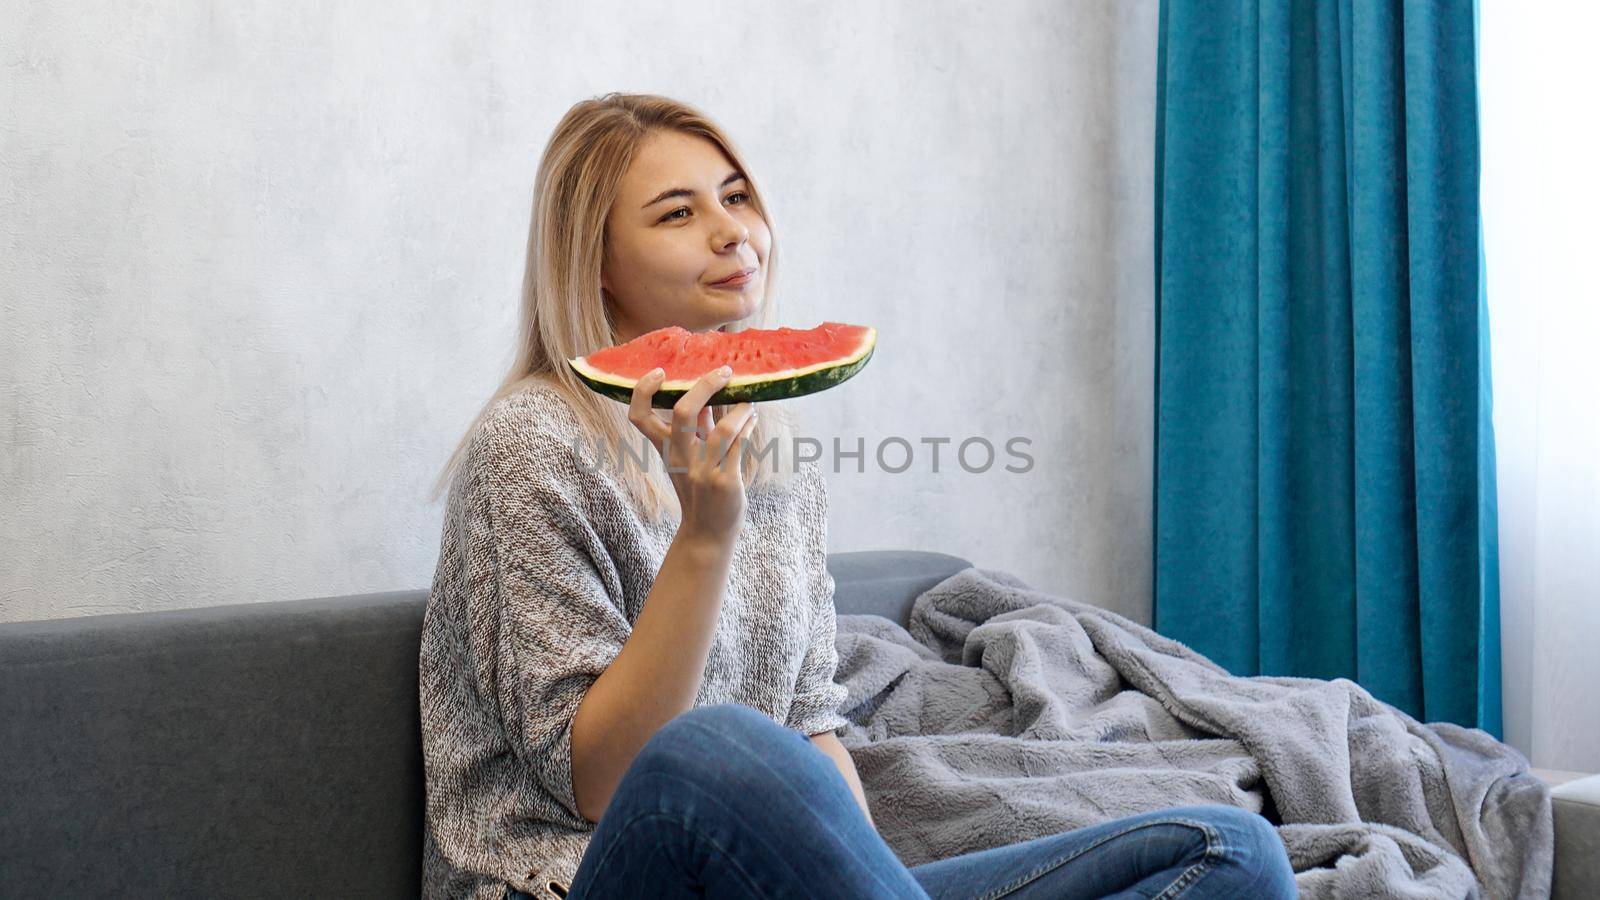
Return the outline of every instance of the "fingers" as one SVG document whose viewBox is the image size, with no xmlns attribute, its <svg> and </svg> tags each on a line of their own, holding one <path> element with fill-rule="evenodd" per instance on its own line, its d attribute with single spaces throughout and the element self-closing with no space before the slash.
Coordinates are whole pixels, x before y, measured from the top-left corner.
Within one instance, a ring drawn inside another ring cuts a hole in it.
<svg viewBox="0 0 1600 900">
<path fill-rule="evenodd" d="M 743 448 L 756 419 L 754 404 L 746 402 L 731 407 L 708 433 L 703 444 L 698 448 L 700 455 L 694 463 L 702 477 L 736 477 L 740 470 Z"/>
<path fill-rule="evenodd" d="M 716 430 L 719 434 L 716 445 L 715 465 L 724 472 L 738 473 L 742 471 L 742 462 L 743 452 L 757 420 L 757 415 L 753 403 L 743 403 L 733 409 L 717 426 Z"/>
<path fill-rule="evenodd" d="M 673 420 L 670 426 L 660 421 L 652 411 L 652 398 L 666 378 L 659 367 L 637 381 L 630 402 L 629 420 L 650 439 L 669 461 L 688 460 L 689 470 L 738 471 L 745 446 L 756 420 L 754 404 L 741 403 L 717 421 L 706 401 L 732 379 L 731 369 L 725 366 L 704 374 L 673 406 Z M 703 441 L 696 439 L 703 434 Z"/>
<path fill-rule="evenodd" d="M 652 411 L 652 398 L 665 379 L 664 371 L 658 367 L 639 379 L 634 388 L 629 406 L 628 418 L 651 442 L 659 453 L 669 437 L 669 426 L 658 418 Z"/>
<path fill-rule="evenodd" d="M 728 469 L 728 458 L 741 448 L 741 441 L 755 419 L 755 404 L 740 404 L 725 413 L 706 437 L 706 447 L 702 448 L 706 454 L 706 466 L 710 469 Z M 739 469 L 738 460 L 734 460 L 732 468 Z"/>
<path fill-rule="evenodd" d="M 705 401 L 731 379 L 731 368 L 725 367 L 705 373 L 673 406 L 673 420 L 669 442 L 672 459 L 689 460 L 692 466 L 697 455 L 692 453 L 698 428 L 703 425 L 710 431 L 710 410 L 705 407 Z"/>
</svg>

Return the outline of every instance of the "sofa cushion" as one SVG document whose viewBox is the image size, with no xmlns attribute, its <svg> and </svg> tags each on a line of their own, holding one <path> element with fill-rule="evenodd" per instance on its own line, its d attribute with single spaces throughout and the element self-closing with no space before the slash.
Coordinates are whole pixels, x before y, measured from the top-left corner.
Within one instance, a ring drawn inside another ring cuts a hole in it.
<svg viewBox="0 0 1600 900">
<path fill-rule="evenodd" d="M 402 897 L 418 894 L 423 797 L 416 664 L 426 593 L 411 592 L 18 623 L 0 629 L 0 797 L 0 897 L 40 897 L 109 895 L 241 897 L 299 896 Z"/>
<path fill-rule="evenodd" d="M 1555 835 L 1553 886 L 1552 900 L 1577 900 L 1594 896 L 1596 886 L 1600 886 L 1600 776 L 1554 770 L 1532 769 L 1533 774 L 1550 784 Z"/>
<path fill-rule="evenodd" d="M 424 797 L 418 704 L 418 651 L 427 591 L 415 591 L 0 624 L 0 886 L 0 897 L 120 896 L 293 897 L 406 897 L 419 891 Z M 915 593 L 969 564 L 945 554 L 878 551 L 830 555 L 837 609 L 903 618 Z"/>
</svg>

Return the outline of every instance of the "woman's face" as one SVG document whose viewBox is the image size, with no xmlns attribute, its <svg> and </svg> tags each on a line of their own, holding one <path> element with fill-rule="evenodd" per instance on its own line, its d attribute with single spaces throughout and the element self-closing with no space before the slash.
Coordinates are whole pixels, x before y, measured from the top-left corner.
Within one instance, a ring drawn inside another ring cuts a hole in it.
<svg viewBox="0 0 1600 900">
<path fill-rule="evenodd" d="M 747 190 L 747 183 L 716 145 L 705 138 L 676 131 L 656 131 L 644 140 L 622 179 L 618 195 L 608 215 L 602 286 L 611 299 L 619 344 L 661 327 L 676 325 L 699 333 L 752 316 L 764 297 L 770 232 Z M 712 283 L 745 269 L 754 269 L 743 284 L 718 286 Z"/>
</svg>

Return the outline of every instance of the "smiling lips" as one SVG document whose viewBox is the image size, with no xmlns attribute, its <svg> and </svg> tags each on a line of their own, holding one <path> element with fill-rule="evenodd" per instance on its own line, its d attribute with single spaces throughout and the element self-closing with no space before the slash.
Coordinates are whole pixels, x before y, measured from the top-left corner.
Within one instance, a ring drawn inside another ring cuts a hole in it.
<svg viewBox="0 0 1600 900">
<path fill-rule="evenodd" d="M 756 270 L 754 267 L 747 267 L 729 276 L 718 281 L 712 282 L 712 286 L 732 286 L 742 284 L 750 280 Z"/>
</svg>

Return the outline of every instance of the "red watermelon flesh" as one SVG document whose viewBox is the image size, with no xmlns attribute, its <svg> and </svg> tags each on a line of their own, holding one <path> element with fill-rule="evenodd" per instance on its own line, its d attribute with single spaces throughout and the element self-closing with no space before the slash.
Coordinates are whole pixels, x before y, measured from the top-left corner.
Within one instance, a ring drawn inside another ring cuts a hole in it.
<svg viewBox="0 0 1600 900">
<path fill-rule="evenodd" d="M 666 381 L 694 380 L 723 365 L 731 365 L 734 376 L 773 375 L 837 361 L 855 353 L 873 330 L 866 326 L 826 321 L 815 328 L 748 329 L 738 332 L 693 332 L 676 325 L 654 330 L 622 345 L 605 348 L 583 358 L 588 365 L 612 375 L 636 380 L 658 366 L 664 369 Z"/>
</svg>

